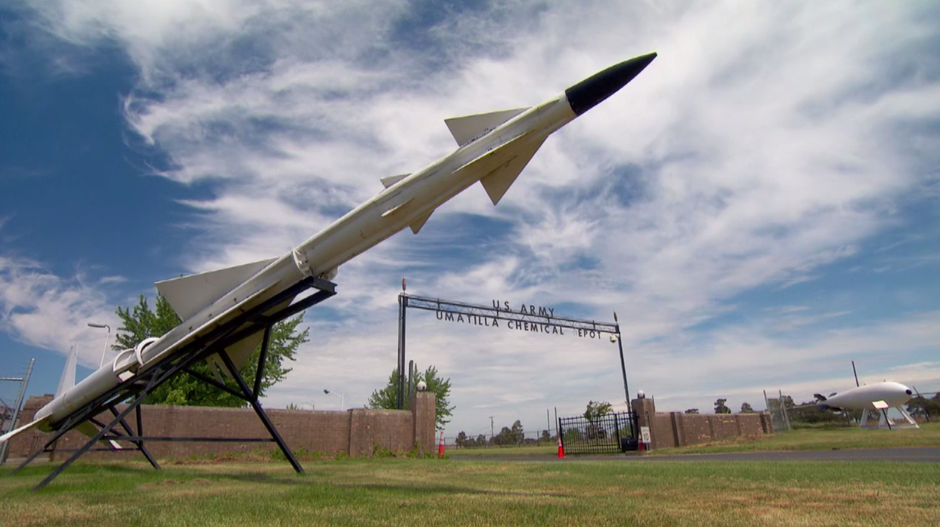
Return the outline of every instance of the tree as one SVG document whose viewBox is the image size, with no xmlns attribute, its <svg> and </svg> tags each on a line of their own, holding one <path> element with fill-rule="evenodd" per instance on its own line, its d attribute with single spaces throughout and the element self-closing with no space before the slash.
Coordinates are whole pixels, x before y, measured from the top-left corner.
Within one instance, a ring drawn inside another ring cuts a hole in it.
<svg viewBox="0 0 940 527">
<path fill-rule="evenodd" d="M 551 443 L 552 438 L 550 432 L 546 429 L 547 430 L 542 430 L 542 432 L 539 441 L 541 443 Z"/>
<path fill-rule="evenodd" d="M 741 408 L 740 412 L 743 413 L 754 413 L 754 411 L 751 405 L 747 402 L 743 402 L 741 406 Z"/>
<path fill-rule="evenodd" d="M 482 447 L 487 445 L 486 444 L 487 442 L 484 434 L 479 434 L 476 439 L 474 443 L 474 446 Z"/>
<path fill-rule="evenodd" d="M 468 442 L 468 438 L 464 431 L 461 431 L 456 438 L 455 443 L 458 448 L 466 447 Z"/>
<path fill-rule="evenodd" d="M 516 420 L 513 424 L 511 428 L 511 434 L 512 442 L 518 445 L 523 444 L 524 440 L 524 432 L 523 427 L 520 420 Z"/>
<path fill-rule="evenodd" d="M 605 401 L 601 402 L 590 401 L 587 405 L 584 417 L 592 424 L 602 416 L 612 412 L 612 407 L 610 403 Z"/>
<path fill-rule="evenodd" d="M 716 414 L 730 414 L 731 410 L 725 404 L 728 399 L 718 398 L 714 404 Z"/>
<path fill-rule="evenodd" d="M 497 435 L 494 439 L 494 443 L 499 446 L 506 446 L 514 444 L 514 439 L 512 431 L 510 428 L 504 426 Z"/>
<path fill-rule="evenodd" d="M 929 416 L 935 418 L 940 416 L 940 391 L 934 397 L 929 399 L 921 395 L 917 395 L 908 402 L 907 409 L 910 414 L 915 417 L 925 418 Z"/>
<path fill-rule="evenodd" d="M 417 371 L 414 380 L 415 385 L 423 380 L 426 384 L 426 391 L 435 393 L 435 403 L 436 429 L 443 429 L 445 424 L 449 422 L 447 418 L 452 416 L 452 411 L 455 407 L 449 405 L 449 395 L 451 387 L 450 378 L 444 379 L 439 376 L 436 366 L 430 366 L 424 371 Z M 390 376 L 387 385 L 380 390 L 375 390 L 369 398 L 368 407 L 375 409 L 397 409 L 397 398 L 399 382 L 398 368 L 394 368 Z M 408 401 L 406 400 L 404 409 L 408 409 Z"/>
<path fill-rule="evenodd" d="M 684 414 L 699 414 L 699 409 L 695 408 L 692 408 L 685 410 Z"/>
<path fill-rule="evenodd" d="M 180 319 L 165 298 L 158 294 L 155 305 L 155 311 L 151 309 L 146 298 L 141 294 L 137 305 L 132 308 L 117 307 L 117 313 L 122 322 L 115 339 L 114 350 L 132 348 L 146 338 L 162 336 L 180 323 Z M 145 404 L 240 407 L 246 404 L 243 400 L 199 380 L 184 372 L 175 376 L 152 391 L 145 400 Z M 308 329 L 299 332 L 298 327 L 302 321 L 303 312 L 297 317 L 276 323 L 271 330 L 269 347 L 262 378 L 260 395 L 287 375 L 292 369 L 285 366 L 285 361 L 293 361 L 297 349 L 301 344 L 308 341 Z M 249 379 L 254 379 L 260 353 L 260 344 L 240 369 L 240 374 Z M 192 370 L 209 377 L 215 376 L 206 361 L 200 361 L 190 366 Z M 238 387 L 230 380 L 228 384 L 238 391 Z"/>
</svg>

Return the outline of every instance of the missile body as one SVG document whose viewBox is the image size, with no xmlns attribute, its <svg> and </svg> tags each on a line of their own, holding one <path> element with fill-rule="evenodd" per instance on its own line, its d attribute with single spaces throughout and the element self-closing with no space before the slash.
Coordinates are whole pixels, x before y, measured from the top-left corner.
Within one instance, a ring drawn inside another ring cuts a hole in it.
<svg viewBox="0 0 940 527">
<path fill-rule="evenodd" d="M 657 55 L 653 53 L 619 63 L 569 88 L 562 94 L 534 107 L 502 111 L 451 119 L 445 121 L 460 146 L 456 151 L 411 174 L 383 178 L 384 190 L 298 246 L 291 252 L 278 258 L 158 283 L 157 287 L 184 322 L 158 339 L 147 339 L 132 349 L 122 351 L 117 357 L 40 410 L 35 423 L 43 429 L 53 429 L 69 415 L 121 383 L 152 367 L 198 337 L 271 298 L 307 277 L 317 276 L 331 280 L 340 265 L 409 226 L 417 234 L 435 209 L 476 182 L 481 182 L 494 204 L 499 201 L 540 146 L 549 135 L 619 90 L 643 70 Z M 260 333 L 226 349 L 236 364 L 244 361 L 260 340 Z"/>
<path fill-rule="evenodd" d="M 820 409 L 824 410 L 829 408 L 855 410 L 877 410 L 873 403 L 882 401 L 890 407 L 900 407 L 908 402 L 911 398 L 912 390 L 905 385 L 895 382 L 882 382 L 855 388 L 826 397 L 819 394 L 814 394 L 817 399 Z"/>
</svg>

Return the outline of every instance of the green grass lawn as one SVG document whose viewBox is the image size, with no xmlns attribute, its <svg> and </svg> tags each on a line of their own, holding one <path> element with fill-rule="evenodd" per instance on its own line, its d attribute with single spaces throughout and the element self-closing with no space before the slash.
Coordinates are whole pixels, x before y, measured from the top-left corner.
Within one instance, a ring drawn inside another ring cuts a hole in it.
<svg viewBox="0 0 940 527">
<path fill-rule="evenodd" d="M 0 523 L 4 526 L 55 526 L 198 525 L 202 526 L 283 525 L 421 526 L 426 525 L 749 525 L 935 525 L 940 515 L 940 465 L 928 463 L 690 462 L 643 462 L 579 461 L 516 463 L 499 461 L 380 459 L 306 462 L 306 475 L 295 475 L 285 463 L 170 465 L 158 472 L 141 463 L 105 464 L 76 464 L 38 494 L 29 491 L 52 467 L 35 466 L 13 477 L 0 477 Z"/>
<path fill-rule="evenodd" d="M 863 430 L 856 427 L 821 429 L 799 429 L 774 435 L 766 438 L 741 438 L 731 441 L 701 444 L 686 447 L 656 450 L 651 453 L 663 455 L 760 451 L 849 449 L 869 448 L 928 446 L 940 446 L 940 423 L 921 423 L 921 429 L 893 430 Z"/>
</svg>

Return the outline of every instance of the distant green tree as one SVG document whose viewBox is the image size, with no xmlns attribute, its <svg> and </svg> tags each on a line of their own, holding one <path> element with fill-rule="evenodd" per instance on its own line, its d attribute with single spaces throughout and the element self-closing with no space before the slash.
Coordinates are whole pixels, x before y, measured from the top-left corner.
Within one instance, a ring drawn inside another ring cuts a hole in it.
<svg viewBox="0 0 940 527">
<path fill-rule="evenodd" d="M 113 349 L 118 350 L 132 348 L 146 338 L 161 336 L 180 324 L 180 319 L 165 298 L 158 294 L 156 298 L 155 309 L 151 309 L 146 298 L 141 294 L 137 305 L 132 308 L 117 307 L 117 313 L 123 325 L 118 329 Z M 145 400 L 146 404 L 237 407 L 246 405 L 244 401 L 203 382 L 183 372 L 157 387 Z M 274 384 L 284 379 L 291 369 L 285 366 L 286 361 L 292 361 L 299 346 L 308 340 L 308 329 L 297 331 L 303 317 L 303 313 L 295 317 L 273 325 L 261 386 L 261 395 Z M 240 369 L 240 373 L 248 379 L 253 379 L 257 368 L 260 349 L 260 344 Z M 209 377 L 215 377 L 206 361 L 199 361 L 189 368 Z M 238 392 L 238 386 L 229 380 L 229 385 Z"/>
<path fill-rule="evenodd" d="M 940 391 L 931 398 L 927 398 L 922 394 L 914 396 L 908 403 L 907 410 L 913 417 L 922 418 L 940 419 Z"/>
<path fill-rule="evenodd" d="M 443 429 L 445 424 L 448 423 L 455 406 L 450 406 L 449 397 L 451 383 L 449 378 L 445 379 L 439 376 L 436 366 L 430 366 L 424 371 L 417 371 L 414 381 L 416 386 L 418 382 L 425 381 L 427 391 L 434 393 L 436 406 L 435 410 L 436 420 L 436 426 L 438 430 Z M 396 367 L 390 375 L 387 385 L 382 389 L 373 391 L 368 402 L 369 407 L 375 409 L 397 409 L 397 399 L 399 380 L 398 371 Z M 408 408 L 407 396 L 404 407 Z"/>
<path fill-rule="evenodd" d="M 699 414 L 699 409 L 695 408 L 691 408 L 684 411 L 685 414 Z"/>
<path fill-rule="evenodd" d="M 588 402 L 584 416 L 590 423 L 593 423 L 604 415 L 612 412 L 612 407 L 610 403 L 606 401 L 590 401 Z"/>
<path fill-rule="evenodd" d="M 474 442 L 474 446 L 478 447 L 482 447 L 486 446 L 487 442 L 486 438 L 484 434 L 479 434 Z"/>
<path fill-rule="evenodd" d="M 515 444 L 514 437 L 512 431 L 509 427 L 504 426 L 496 436 L 494 439 L 494 444 L 498 446 L 509 446 Z"/>
<path fill-rule="evenodd" d="M 468 440 L 467 436 L 464 431 L 461 431 L 455 439 L 455 443 L 458 448 L 462 448 L 468 446 Z"/>
<path fill-rule="evenodd" d="M 754 413 L 754 411 L 750 404 L 747 402 L 743 402 L 741 406 L 740 414 L 741 413 Z"/>
<path fill-rule="evenodd" d="M 728 399 L 720 398 L 715 401 L 714 408 L 716 414 L 728 414 L 732 412 L 725 404 Z"/>
<path fill-rule="evenodd" d="M 542 430 L 542 432 L 539 441 L 541 443 L 551 443 L 552 439 L 550 432 L 547 430 Z"/>
<path fill-rule="evenodd" d="M 511 428 L 511 432 L 512 442 L 518 445 L 523 444 L 525 438 L 524 433 L 523 427 L 520 420 L 516 420 L 513 424 Z"/>
</svg>

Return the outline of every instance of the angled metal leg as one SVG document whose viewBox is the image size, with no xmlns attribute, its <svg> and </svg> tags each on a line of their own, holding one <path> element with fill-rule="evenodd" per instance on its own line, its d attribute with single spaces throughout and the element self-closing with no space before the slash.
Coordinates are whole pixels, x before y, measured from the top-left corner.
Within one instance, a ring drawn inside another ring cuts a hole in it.
<svg viewBox="0 0 940 527">
<path fill-rule="evenodd" d="M 160 371 L 156 371 L 148 383 L 148 384 L 136 398 L 121 412 L 113 419 L 93 437 L 64 462 L 60 465 L 32 490 L 37 491 L 44 487 L 75 461 L 89 450 L 105 435 L 115 427 L 127 415 L 141 404 L 154 386 L 158 384 L 158 379 L 162 378 L 165 374 Z"/>
<path fill-rule="evenodd" d="M 120 424 L 127 434 L 129 436 L 127 440 L 135 444 L 151 465 L 157 470 L 161 469 L 159 465 L 144 446 L 142 441 L 132 439 L 135 435 L 134 433 L 125 420 L 121 417 Z M 118 412 L 113 406 L 109 406 L 109 409 L 114 416 L 118 416 Z M 138 422 L 138 427 L 141 421 L 140 420 L 139 406 L 136 407 Z M 141 435 L 139 431 L 136 435 Z"/>
<path fill-rule="evenodd" d="M 257 370 L 252 393 L 253 397 L 256 399 L 260 396 L 261 390 L 261 386 L 268 349 L 269 345 L 271 326 L 267 326 L 264 331 L 262 342 L 262 346 L 260 351 Z"/>
<path fill-rule="evenodd" d="M 304 473 L 304 470 L 282 438 L 262 408 L 256 397 L 252 393 L 228 355 L 224 350 L 217 352 L 245 395 L 245 399 L 249 402 L 264 425 L 283 453 L 297 473 Z"/>
<path fill-rule="evenodd" d="M 37 457 L 43 453 L 70 430 L 76 423 L 72 422 L 68 422 L 55 433 L 52 438 L 45 443 L 44 446 L 38 449 L 27 457 L 20 465 L 9 474 L 10 477 L 16 474 L 30 463 Z"/>
</svg>

